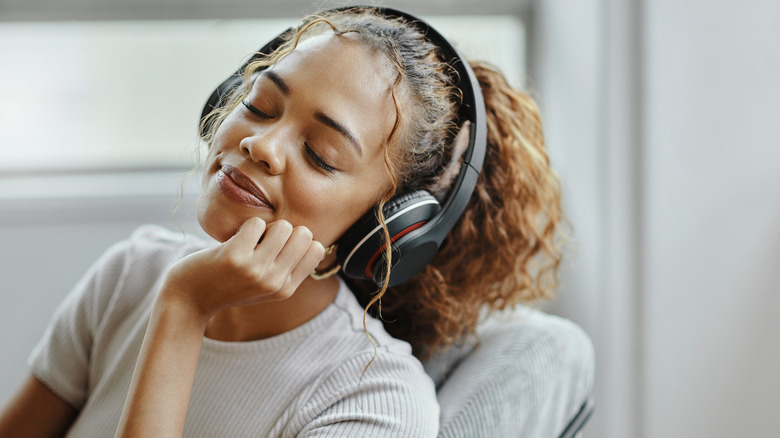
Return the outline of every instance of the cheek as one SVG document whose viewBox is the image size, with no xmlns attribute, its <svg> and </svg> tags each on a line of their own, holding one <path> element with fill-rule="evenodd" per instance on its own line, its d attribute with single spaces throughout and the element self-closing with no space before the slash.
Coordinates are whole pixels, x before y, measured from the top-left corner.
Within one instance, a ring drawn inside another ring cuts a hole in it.
<svg viewBox="0 0 780 438">
<path fill-rule="evenodd" d="M 219 207 L 213 198 L 208 195 L 204 188 L 199 195 L 197 203 L 197 219 L 200 226 L 205 232 L 219 242 L 223 242 L 229 239 L 239 227 L 235 224 L 230 223 L 233 218 L 228 215 L 221 215 Z"/>
<path fill-rule="evenodd" d="M 230 112 L 220 124 L 215 133 L 213 139 L 212 144 L 209 149 L 208 156 L 210 159 L 213 154 L 217 153 L 226 147 L 225 145 L 229 144 L 233 137 L 238 136 L 241 131 L 242 126 L 240 123 L 240 119 L 237 114 L 237 109 L 235 109 Z"/>
<path fill-rule="evenodd" d="M 306 196 L 299 199 L 306 199 L 305 204 L 308 217 L 302 221 L 310 228 L 316 239 L 327 246 L 339 239 L 344 232 L 375 204 L 374 196 L 366 196 L 366 192 L 358 192 L 349 187 L 345 189 L 334 189 L 318 191 L 315 187 L 311 187 Z"/>
</svg>

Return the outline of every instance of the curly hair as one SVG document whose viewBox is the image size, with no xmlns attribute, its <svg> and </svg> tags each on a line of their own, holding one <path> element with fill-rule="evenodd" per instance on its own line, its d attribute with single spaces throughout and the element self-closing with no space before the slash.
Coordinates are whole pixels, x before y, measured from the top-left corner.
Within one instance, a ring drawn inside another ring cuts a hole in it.
<svg viewBox="0 0 780 438">
<path fill-rule="evenodd" d="M 376 284 L 348 279 L 353 292 L 366 309 L 376 307 L 389 334 L 411 343 L 415 355 L 423 359 L 474 332 L 484 309 L 491 310 L 551 297 L 557 282 L 557 272 L 562 256 L 559 239 L 563 217 L 559 177 L 551 167 L 546 151 L 538 108 L 528 95 L 511 87 L 501 73 L 484 63 L 471 63 L 481 87 L 487 109 L 488 145 L 482 172 L 464 213 L 444 241 L 436 257 L 422 272 L 403 285 L 377 290 Z M 209 144 L 225 116 L 249 93 L 252 74 L 278 60 L 296 47 L 301 39 L 330 30 L 337 35 L 353 34 L 358 41 L 385 55 L 398 74 L 391 90 L 396 110 L 396 121 L 384 148 L 386 172 L 393 184 L 375 209 L 387 243 L 390 239 L 381 208 L 396 192 L 426 188 L 440 198 L 460 165 L 454 139 L 458 131 L 457 109 L 461 92 L 454 86 L 451 68 L 439 59 L 436 46 L 429 42 L 419 30 L 402 19 L 383 16 L 371 8 L 357 7 L 305 18 L 279 49 L 267 57 L 250 63 L 244 70 L 244 85 L 231 93 L 226 104 L 207 117 L 202 126 Z M 385 245 L 385 258 L 389 261 L 392 253 L 390 245 Z"/>
<path fill-rule="evenodd" d="M 392 335 L 410 342 L 417 357 L 425 358 L 474 332 L 484 310 L 500 310 L 519 303 L 529 303 L 552 297 L 557 284 L 557 271 L 562 259 L 562 222 L 564 217 L 561 205 L 560 179 L 551 166 L 546 152 L 538 107 L 528 95 L 511 87 L 502 74 L 484 63 L 470 63 L 480 83 L 486 105 L 488 130 L 488 148 L 482 172 L 464 213 L 451 231 L 431 264 L 409 282 L 387 290 L 382 300 L 381 312 L 387 329 Z M 364 286 L 359 288 L 365 293 L 368 289 Z"/>
</svg>

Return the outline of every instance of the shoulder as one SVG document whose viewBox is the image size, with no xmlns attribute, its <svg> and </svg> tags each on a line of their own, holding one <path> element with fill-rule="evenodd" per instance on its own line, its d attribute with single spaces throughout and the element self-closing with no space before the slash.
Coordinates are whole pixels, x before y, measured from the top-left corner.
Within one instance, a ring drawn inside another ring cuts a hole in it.
<svg viewBox="0 0 780 438">
<path fill-rule="evenodd" d="M 157 225 L 143 225 L 135 230 L 126 241 L 119 243 L 127 249 L 129 254 L 136 258 L 146 258 L 151 257 L 156 261 L 164 261 L 170 259 L 177 259 L 187 254 L 209 246 L 211 244 L 196 236 L 187 235 L 183 232 L 176 232 Z"/>
<path fill-rule="evenodd" d="M 131 345 L 129 331 L 125 324 L 140 321 L 148 314 L 147 309 L 155 291 L 154 287 L 164 269 L 188 251 L 194 250 L 198 246 L 185 243 L 187 239 L 156 226 L 143 226 L 126 239 L 111 246 L 89 269 L 58 307 L 44 334 L 30 356 L 31 371 L 43 382 L 71 405 L 78 408 L 82 407 L 87 398 L 90 385 L 95 383 L 104 355 L 110 348 L 115 340 L 125 347 Z M 142 340 L 145 325 L 141 323 L 139 331 Z"/>
<path fill-rule="evenodd" d="M 142 283 L 147 283 L 155 278 L 157 274 L 186 253 L 189 248 L 185 243 L 188 239 L 167 230 L 159 226 L 145 225 L 135 230 L 129 237 L 110 246 L 90 267 L 62 304 L 64 306 L 86 305 L 94 312 L 100 314 L 119 291 L 135 284 L 133 277 L 143 279 Z"/>
<path fill-rule="evenodd" d="M 177 233 L 157 225 L 142 225 L 133 231 L 129 237 L 116 243 L 107 249 L 93 265 L 91 271 L 108 268 L 121 269 L 128 269 L 127 265 L 142 261 L 147 261 L 151 263 L 158 262 L 173 258 L 180 257 L 184 254 L 209 245 L 198 237 L 188 236 L 183 233 Z"/>
<path fill-rule="evenodd" d="M 169 266 L 188 254 L 210 245 L 198 237 L 186 235 L 182 232 L 175 232 L 157 225 L 143 225 L 132 232 L 128 238 L 119 242 L 108 249 L 98 262 L 108 266 L 117 266 L 121 260 L 122 274 L 126 275 L 132 272 L 140 272 L 145 273 L 144 277 L 153 277 L 155 273 L 165 270 Z"/>
<path fill-rule="evenodd" d="M 206 246 L 202 240 L 171 231 L 157 225 L 145 225 L 136 229 L 128 238 L 113 245 L 96 261 L 82 280 L 84 287 L 77 287 L 77 295 L 91 301 L 92 313 L 97 325 L 109 314 L 121 314 L 145 300 L 151 294 L 155 292 L 155 286 L 168 267 L 186 255 Z"/>
</svg>

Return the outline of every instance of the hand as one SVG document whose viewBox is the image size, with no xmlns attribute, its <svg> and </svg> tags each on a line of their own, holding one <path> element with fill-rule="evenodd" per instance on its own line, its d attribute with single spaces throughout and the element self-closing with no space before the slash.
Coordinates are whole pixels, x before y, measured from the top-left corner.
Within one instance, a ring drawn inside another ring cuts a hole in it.
<svg viewBox="0 0 780 438">
<path fill-rule="evenodd" d="M 195 311 L 207 320 L 216 312 L 227 307 L 282 300 L 290 297 L 302 282 L 315 268 L 323 258 L 325 251 L 323 245 L 313 239 L 312 232 L 304 226 L 293 227 L 289 222 L 282 220 L 267 225 L 261 218 L 251 218 L 245 222 L 229 240 L 215 247 L 202 250 L 187 256 L 169 268 L 162 293 L 168 298 L 193 305 Z"/>
</svg>

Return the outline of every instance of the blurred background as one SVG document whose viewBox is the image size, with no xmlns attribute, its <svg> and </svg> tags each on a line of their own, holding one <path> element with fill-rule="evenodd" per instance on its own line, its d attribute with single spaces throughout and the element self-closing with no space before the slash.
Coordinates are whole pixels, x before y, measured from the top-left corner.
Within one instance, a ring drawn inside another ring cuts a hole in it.
<svg viewBox="0 0 780 438">
<path fill-rule="evenodd" d="M 584 434 L 595 437 L 726 437 L 775 436 L 780 428 L 780 319 L 780 289 L 774 276 L 780 268 L 780 84 L 780 3 L 768 0 L 544 0 L 419 0 L 377 1 L 427 18 L 471 57 L 500 65 L 515 86 L 526 88 L 540 103 L 551 160 L 563 178 L 564 203 L 576 237 L 562 271 L 558 299 L 543 308 L 579 323 L 593 339 L 597 356 L 596 410 Z M 307 13 L 346 3 L 303 0 L 154 0 L 0 0 L 0 325 L 0 404 L 4 404 L 26 373 L 26 357 L 42 333 L 54 309 L 88 267 L 112 243 L 127 236 L 139 224 L 152 222 L 198 234 L 193 212 L 198 177 L 183 178 L 196 161 L 196 127 L 203 102 L 219 82 L 242 63 L 244 57 Z"/>
</svg>

